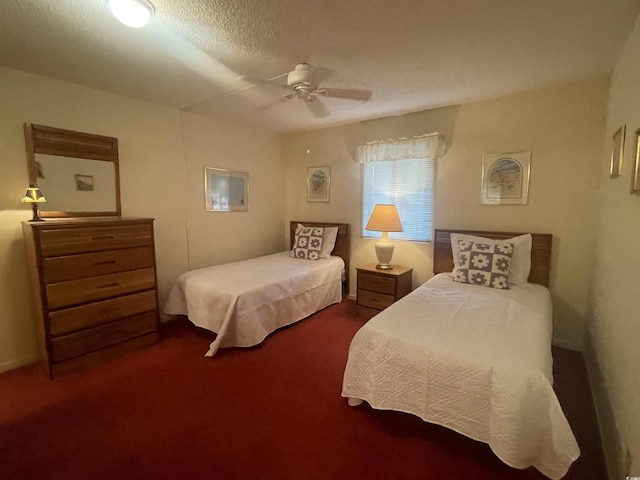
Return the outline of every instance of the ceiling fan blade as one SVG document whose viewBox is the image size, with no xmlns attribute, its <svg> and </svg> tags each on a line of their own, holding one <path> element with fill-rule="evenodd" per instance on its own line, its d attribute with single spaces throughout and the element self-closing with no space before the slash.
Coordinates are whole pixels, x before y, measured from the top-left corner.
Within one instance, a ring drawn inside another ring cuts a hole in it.
<svg viewBox="0 0 640 480">
<path fill-rule="evenodd" d="M 328 116 L 329 114 L 325 107 L 320 100 L 314 97 L 310 97 L 310 99 L 305 102 L 307 106 L 313 115 L 317 118 L 323 118 Z"/>
<path fill-rule="evenodd" d="M 246 90 L 272 81 L 278 79 L 287 75 L 289 73 L 285 73 L 260 81 L 254 82 L 256 83 L 251 83 L 242 87 L 226 92 L 220 96 L 229 96 Z M 283 88 L 286 88 L 286 86 L 282 85 L 277 85 Z"/>
<path fill-rule="evenodd" d="M 317 91 L 321 96 L 336 98 L 353 100 L 362 101 L 367 101 L 371 98 L 372 94 L 371 90 L 351 89 L 329 88 L 322 88 Z"/>
</svg>

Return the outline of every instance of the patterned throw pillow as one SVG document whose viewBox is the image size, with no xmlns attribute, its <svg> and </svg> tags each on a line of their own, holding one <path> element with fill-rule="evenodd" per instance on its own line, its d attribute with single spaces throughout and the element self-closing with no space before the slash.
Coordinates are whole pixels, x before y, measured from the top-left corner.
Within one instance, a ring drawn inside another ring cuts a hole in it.
<svg viewBox="0 0 640 480">
<path fill-rule="evenodd" d="M 503 242 L 492 244 L 460 240 L 458 243 L 460 248 L 459 259 L 459 266 L 455 268 L 452 273 L 453 280 L 460 283 L 466 283 L 500 289 L 509 289 L 508 278 L 511 260 L 514 249 L 513 243 Z"/>
<path fill-rule="evenodd" d="M 320 258 L 320 253 L 322 248 L 324 231 L 324 227 L 303 227 L 296 230 L 293 248 L 290 255 L 293 257 L 302 259 L 317 260 Z"/>
</svg>

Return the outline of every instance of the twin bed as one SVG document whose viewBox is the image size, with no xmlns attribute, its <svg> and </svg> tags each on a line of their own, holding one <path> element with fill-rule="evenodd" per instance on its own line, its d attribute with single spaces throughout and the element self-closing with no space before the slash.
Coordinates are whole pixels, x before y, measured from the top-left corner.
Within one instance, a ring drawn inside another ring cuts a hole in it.
<svg viewBox="0 0 640 480">
<path fill-rule="evenodd" d="M 350 241 L 349 224 L 338 223 L 298 222 L 290 222 L 290 240 L 293 247 L 299 225 L 336 231 L 334 247 L 328 249 L 326 257 L 315 260 L 295 258 L 287 251 L 248 260 L 199 269 L 182 274 L 174 284 L 164 310 L 167 314 L 186 315 L 193 324 L 217 334 L 205 356 L 213 356 L 221 347 L 248 347 L 258 345 L 271 333 L 280 328 L 298 321 L 330 305 L 341 301 L 343 291 L 348 288 Z M 330 243 L 332 239 L 325 239 L 325 243 Z"/>
<path fill-rule="evenodd" d="M 552 304 L 548 289 L 552 238 L 546 234 L 524 235 L 507 233 L 436 230 L 434 245 L 434 277 L 418 288 L 371 319 L 355 336 L 351 344 L 343 381 L 342 393 L 353 407 L 365 401 L 374 408 L 411 413 L 428 422 L 438 424 L 490 445 L 495 454 L 508 465 L 518 468 L 533 466 L 552 479 L 562 478 L 579 454 L 579 448 L 552 387 Z M 524 280 L 506 290 L 455 282 L 451 273 L 454 268 L 451 237 L 462 234 L 493 239 L 530 238 L 530 255 L 526 243 L 515 242 L 513 261 L 519 256 L 520 265 L 514 265 L 521 275 L 525 272 Z"/>
<path fill-rule="evenodd" d="M 552 236 L 547 234 L 524 235 L 513 233 L 436 230 L 434 244 L 434 277 L 424 284 L 368 321 L 353 338 L 344 374 L 342 394 L 353 407 L 365 401 L 374 408 L 406 412 L 488 444 L 502 461 L 516 468 L 533 466 L 552 479 L 561 478 L 580 453 L 574 436 L 552 388 L 552 309 L 549 284 Z M 291 245 L 295 244 L 300 223 L 307 227 L 337 227 L 338 234 L 330 257 L 317 260 L 292 258 L 289 251 L 245 261 L 186 272 L 176 281 L 165 309 L 166 313 L 187 315 L 194 324 L 217 334 L 206 355 L 213 356 L 220 347 L 257 345 L 277 329 L 300 320 L 342 299 L 348 288 L 350 241 L 348 224 L 307 222 L 290 222 Z M 457 237 L 466 233 L 484 239 L 506 240 L 515 238 L 507 289 L 465 284 L 453 280 L 454 259 L 460 260 Z"/>
</svg>

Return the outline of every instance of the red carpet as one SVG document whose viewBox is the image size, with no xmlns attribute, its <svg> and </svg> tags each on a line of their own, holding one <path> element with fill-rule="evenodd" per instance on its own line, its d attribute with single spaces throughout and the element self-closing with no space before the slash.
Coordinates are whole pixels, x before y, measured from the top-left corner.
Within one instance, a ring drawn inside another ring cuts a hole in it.
<svg viewBox="0 0 640 480">
<path fill-rule="evenodd" d="M 354 301 L 345 301 L 272 335 L 260 346 L 250 349 L 223 349 L 213 358 L 203 357 L 211 338 L 184 321 L 165 325 L 162 343 L 107 363 L 50 382 L 35 366 L 0 374 L 0 479 L 258 479 L 262 480 L 387 479 L 489 480 L 546 478 L 533 469 L 518 471 L 501 463 L 486 446 L 403 413 L 375 411 L 366 406 L 351 409 L 340 395 L 342 378 L 350 340 L 364 321 L 356 316 Z M 584 471 L 574 473 L 573 467 L 567 478 L 585 480 Z"/>
</svg>

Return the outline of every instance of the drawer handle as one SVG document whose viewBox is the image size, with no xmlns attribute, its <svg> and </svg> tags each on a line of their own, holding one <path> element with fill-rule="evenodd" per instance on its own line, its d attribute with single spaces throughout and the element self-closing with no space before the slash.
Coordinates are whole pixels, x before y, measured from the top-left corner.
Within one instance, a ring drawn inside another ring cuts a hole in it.
<svg viewBox="0 0 640 480">
<path fill-rule="evenodd" d="M 97 286 L 96 289 L 100 289 L 115 288 L 119 286 L 119 282 L 115 282 L 113 283 Z"/>
<path fill-rule="evenodd" d="M 94 266 L 106 265 L 111 264 L 116 264 L 116 261 L 114 260 L 108 260 L 104 261 L 94 262 L 93 265 Z"/>
<path fill-rule="evenodd" d="M 92 241 L 111 240 L 115 239 L 115 235 L 111 234 L 109 235 L 95 236 L 91 238 Z"/>
</svg>

